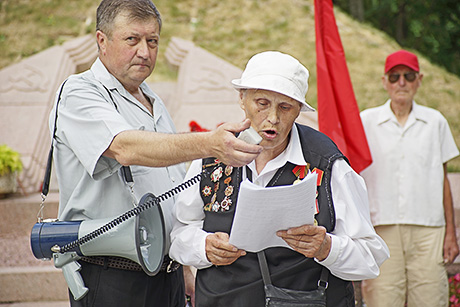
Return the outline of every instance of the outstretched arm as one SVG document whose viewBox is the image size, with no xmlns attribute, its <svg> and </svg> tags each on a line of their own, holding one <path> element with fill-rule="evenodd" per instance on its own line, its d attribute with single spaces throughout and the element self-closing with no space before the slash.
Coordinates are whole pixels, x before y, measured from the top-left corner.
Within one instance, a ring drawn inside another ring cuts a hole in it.
<svg viewBox="0 0 460 307">
<path fill-rule="evenodd" d="M 215 157 L 227 165 L 238 166 L 243 166 L 255 159 L 262 150 L 262 146 L 249 144 L 236 138 L 233 133 L 242 131 L 250 126 L 250 121 L 247 119 L 240 123 L 225 123 L 214 130 L 209 132 L 174 134 L 168 134 L 136 130 L 123 131 L 114 137 L 113 141 L 103 155 L 115 159 L 122 165 L 137 165 L 155 167 L 163 167 L 197 159 L 209 157 Z"/>
</svg>

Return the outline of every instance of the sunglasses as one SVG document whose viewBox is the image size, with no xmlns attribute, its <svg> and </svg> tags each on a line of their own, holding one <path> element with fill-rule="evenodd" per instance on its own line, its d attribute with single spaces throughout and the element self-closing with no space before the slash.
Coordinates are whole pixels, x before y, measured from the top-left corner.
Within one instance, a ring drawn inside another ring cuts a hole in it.
<svg viewBox="0 0 460 307">
<path fill-rule="evenodd" d="M 417 73 L 415 72 L 406 72 L 408 73 L 404 73 L 403 75 L 406 81 L 411 82 L 412 82 L 416 79 Z M 390 83 L 394 83 L 398 82 L 399 78 L 400 78 L 401 74 L 397 73 L 399 74 L 390 74 L 388 75 L 388 79 Z"/>
</svg>

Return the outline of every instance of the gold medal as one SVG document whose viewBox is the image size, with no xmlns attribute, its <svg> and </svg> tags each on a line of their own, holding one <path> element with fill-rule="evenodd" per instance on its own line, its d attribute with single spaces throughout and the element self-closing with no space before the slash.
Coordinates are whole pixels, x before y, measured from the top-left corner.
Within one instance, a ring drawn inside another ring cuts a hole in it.
<svg viewBox="0 0 460 307">
<path fill-rule="evenodd" d="M 234 188 L 233 186 L 229 186 L 225 189 L 224 193 L 227 197 L 231 196 L 233 193 Z"/>
<path fill-rule="evenodd" d="M 300 183 L 302 180 L 298 177 L 293 183 L 293 185 Z"/>
<path fill-rule="evenodd" d="M 212 190 L 210 186 L 205 186 L 202 191 L 203 195 L 206 197 L 211 195 Z"/>
<path fill-rule="evenodd" d="M 233 167 L 231 166 L 227 166 L 225 167 L 225 171 L 224 171 L 226 176 L 230 176 L 233 170 Z"/>
</svg>

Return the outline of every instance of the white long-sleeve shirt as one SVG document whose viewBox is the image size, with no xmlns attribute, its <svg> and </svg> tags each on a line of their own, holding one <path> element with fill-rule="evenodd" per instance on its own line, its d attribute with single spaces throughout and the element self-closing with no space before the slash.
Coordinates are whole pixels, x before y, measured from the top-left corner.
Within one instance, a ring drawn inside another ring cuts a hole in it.
<svg viewBox="0 0 460 307">
<path fill-rule="evenodd" d="M 389 256 L 389 250 L 385 243 L 375 232 L 370 220 L 367 192 L 364 180 L 341 158 L 334 163 L 332 170 L 331 186 L 336 218 L 336 227 L 330 235 L 332 239 L 331 249 L 327 258 L 319 263 L 329 269 L 333 275 L 346 280 L 360 280 L 378 277 L 379 267 Z M 205 249 L 205 241 L 208 234 L 202 228 L 205 215 L 203 209 L 204 204 L 201 197 L 198 184 L 182 192 L 175 203 L 174 214 L 177 219 L 171 234 L 172 244 L 170 250 L 170 256 L 182 264 L 194 266 L 199 269 L 207 268 L 213 264 L 207 260 Z M 297 128 L 293 126 L 290 142 L 285 151 L 267 164 L 260 174 L 257 173 L 254 161 L 248 165 L 253 174 L 253 183 L 264 186 L 268 183 L 276 171 L 288 161 L 297 165 L 306 165 L 300 144 Z M 192 163 L 186 176 L 185 180 L 201 172 L 202 160 L 197 160 Z"/>
</svg>

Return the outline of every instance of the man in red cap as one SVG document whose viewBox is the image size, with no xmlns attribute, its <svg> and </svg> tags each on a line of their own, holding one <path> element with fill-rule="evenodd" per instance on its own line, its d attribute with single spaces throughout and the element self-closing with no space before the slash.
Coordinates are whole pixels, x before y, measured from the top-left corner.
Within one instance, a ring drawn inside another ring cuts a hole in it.
<svg viewBox="0 0 460 307">
<path fill-rule="evenodd" d="M 361 116 L 373 159 L 373 163 L 361 173 L 367 184 L 371 217 L 375 230 L 386 242 L 390 250 L 390 258 L 381 267 L 381 272 L 378 278 L 363 282 L 363 295 L 367 306 L 404 306 L 407 301 L 407 306 L 448 306 L 448 282 L 444 264 L 453 262 L 459 252 L 456 235 L 451 190 L 447 175 L 447 162 L 460 154 L 446 120 L 438 111 L 415 103 L 414 97 L 422 82 L 423 75 L 420 71 L 417 56 L 411 52 L 400 50 L 388 56 L 385 63 L 385 72 L 381 81 L 390 98 L 384 105 L 363 111 Z"/>
</svg>

